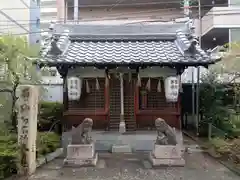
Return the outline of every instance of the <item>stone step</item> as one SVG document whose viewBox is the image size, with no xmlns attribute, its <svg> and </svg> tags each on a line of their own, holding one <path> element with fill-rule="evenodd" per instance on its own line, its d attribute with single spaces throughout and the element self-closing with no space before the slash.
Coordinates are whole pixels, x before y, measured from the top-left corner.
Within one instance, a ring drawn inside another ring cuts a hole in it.
<svg viewBox="0 0 240 180">
<path fill-rule="evenodd" d="M 126 144 L 115 144 L 117 145 L 113 145 L 112 148 L 112 153 L 132 153 L 132 147 L 131 149 L 130 145 Z"/>
</svg>

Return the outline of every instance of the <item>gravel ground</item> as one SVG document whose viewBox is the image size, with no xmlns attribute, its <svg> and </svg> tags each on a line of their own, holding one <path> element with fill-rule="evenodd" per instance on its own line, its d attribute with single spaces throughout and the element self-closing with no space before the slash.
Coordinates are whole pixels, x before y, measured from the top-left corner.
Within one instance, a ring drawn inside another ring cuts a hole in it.
<svg viewBox="0 0 240 180">
<path fill-rule="evenodd" d="M 188 138 L 184 137 L 184 144 L 192 149 L 190 153 L 186 153 L 185 156 L 186 163 L 185 167 L 177 167 L 153 168 L 147 159 L 148 159 L 148 153 L 140 152 L 136 152 L 132 154 L 114 154 L 103 152 L 99 154 L 99 159 L 96 167 L 70 168 L 62 167 L 63 159 L 56 159 L 38 169 L 36 173 L 27 180 L 239 180 L 240 177 L 236 175 L 228 169 L 218 162 L 204 153 L 199 150 L 194 141 Z M 22 178 L 21 180 L 26 180 L 26 178 Z"/>
<path fill-rule="evenodd" d="M 210 157 L 200 152 L 193 152 L 193 153 L 185 155 L 186 163 L 186 167 L 178 167 L 152 168 L 150 163 L 147 160 L 147 153 L 119 154 L 99 153 L 99 160 L 97 166 L 93 168 L 90 167 L 86 168 L 63 168 L 62 163 L 63 159 L 56 159 L 50 163 L 37 170 L 37 172 L 28 180 L 166 180 L 176 180 L 180 179 L 189 180 L 239 180 L 240 177 L 238 176 Z"/>
</svg>

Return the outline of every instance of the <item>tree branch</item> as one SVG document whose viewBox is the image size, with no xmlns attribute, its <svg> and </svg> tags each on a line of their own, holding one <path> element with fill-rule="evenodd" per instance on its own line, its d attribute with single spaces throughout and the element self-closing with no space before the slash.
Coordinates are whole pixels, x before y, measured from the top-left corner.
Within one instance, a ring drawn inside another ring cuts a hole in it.
<svg viewBox="0 0 240 180">
<path fill-rule="evenodd" d="M 0 89 L 0 92 L 5 92 L 12 93 L 13 91 L 9 89 Z"/>
<path fill-rule="evenodd" d="M 229 83 L 235 82 L 234 81 L 238 78 L 240 78 L 240 73 L 234 73 L 234 78 L 233 76 L 232 81 L 231 79 Z"/>
</svg>

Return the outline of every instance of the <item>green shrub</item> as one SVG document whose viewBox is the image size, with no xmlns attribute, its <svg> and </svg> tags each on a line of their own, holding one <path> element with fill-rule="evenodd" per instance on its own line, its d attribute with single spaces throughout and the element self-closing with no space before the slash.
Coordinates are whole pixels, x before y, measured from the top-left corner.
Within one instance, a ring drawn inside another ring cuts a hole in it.
<svg viewBox="0 0 240 180">
<path fill-rule="evenodd" d="M 219 74 L 213 70 L 212 72 L 206 76 L 202 78 L 202 83 L 200 87 L 200 95 L 199 104 L 200 112 L 202 115 L 202 119 L 199 123 L 200 127 L 200 135 L 207 136 L 207 124 L 210 123 L 214 126 L 222 131 L 228 135 L 228 137 L 239 137 L 240 122 L 240 118 L 237 114 L 238 110 L 237 102 L 237 94 L 240 93 L 236 89 L 236 84 L 224 84 L 220 82 L 217 78 Z"/>
<path fill-rule="evenodd" d="M 0 179 L 5 179 L 3 178 L 9 177 L 15 174 L 17 174 L 17 168 L 16 157 L 12 156 L 6 156 L 8 155 L 2 156 L 0 154 Z"/>
<path fill-rule="evenodd" d="M 39 134 L 38 132 L 37 143 L 37 156 L 39 156 L 44 155 L 48 153 L 53 152 L 58 148 L 59 148 L 61 144 L 60 143 L 60 136 L 53 132 L 40 132 Z"/>
<path fill-rule="evenodd" d="M 17 139 L 17 135 L 15 134 L 11 134 L 5 133 L 4 136 L 1 132 L 0 139 L 0 179 L 11 176 L 12 175 L 17 173 L 17 160 L 18 150 Z"/>
<path fill-rule="evenodd" d="M 53 129 L 55 132 L 59 132 L 60 131 L 59 128 L 61 127 L 57 126 L 58 125 L 59 125 L 62 118 L 63 109 L 63 105 L 62 103 L 52 102 L 41 102 L 39 106 L 38 123 L 38 130 L 41 131 L 48 131 L 52 128 L 55 128 Z M 56 124 L 57 125 L 55 127 L 54 124 Z"/>
<path fill-rule="evenodd" d="M 17 135 L 15 134 L 10 134 L 3 131 L 0 131 L 0 179 L 2 179 L 10 176 L 17 173 L 17 161 L 18 157 L 19 149 L 17 141 Z M 39 132 L 37 136 L 37 143 L 36 141 L 37 149 L 37 156 L 46 155 L 46 154 L 54 151 L 58 148 L 60 147 L 60 136 L 57 134 L 53 132 Z"/>
</svg>

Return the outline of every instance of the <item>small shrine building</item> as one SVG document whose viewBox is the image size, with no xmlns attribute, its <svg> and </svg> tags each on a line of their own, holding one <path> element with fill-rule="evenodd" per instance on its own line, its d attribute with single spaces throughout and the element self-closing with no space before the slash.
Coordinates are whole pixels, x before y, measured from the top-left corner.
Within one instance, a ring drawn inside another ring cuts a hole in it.
<svg viewBox="0 0 240 180">
<path fill-rule="evenodd" d="M 63 79 L 63 92 L 64 114 L 63 122 L 66 128 L 70 128 L 74 125 L 78 125 L 87 117 L 93 119 L 93 129 L 110 130 L 114 130 L 118 131 L 120 124 L 124 125 L 127 131 L 153 128 L 155 119 L 159 117 L 163 118 L 171 127 L 181 128 L 181 102 L 179 96 L 179 91 L 181 91 L 181 75 L 186 67 L 193 66 L 202 66 L 207 67 L 220 59 L 213 59 L 210 54 L 204 51 L 199 47 L 198 42 L 194 37 L 191 29 L 187 24 L 161 24 L 143 25 L 139 24 L 117 25 L 56 24 L 52 32 L 51 37 L 46 41 L 41 53 L 42 59 L 38 61 L 39 65 L 56 66 Z"/>
</svg>

